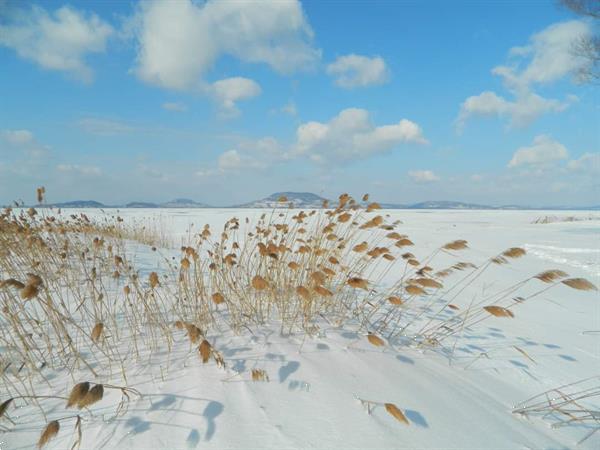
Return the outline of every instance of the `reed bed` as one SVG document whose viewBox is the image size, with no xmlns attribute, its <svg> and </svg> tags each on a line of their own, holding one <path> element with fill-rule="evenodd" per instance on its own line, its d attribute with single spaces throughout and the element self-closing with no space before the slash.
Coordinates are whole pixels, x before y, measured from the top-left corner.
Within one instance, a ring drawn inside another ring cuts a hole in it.
<svg viewBox="0 0 600 450">
<path fill-rule="evenodd" d="M 371 346 L 395 349 L 405 346 L 438 352 L 451 357 L 459 335 L 486 320 L 514 320 L 519 305 L 558 285 L 580 290 L 596 290 L 590 282 L 553 269 L 526 277 L 520 282 L 467 301 L 460 295 L 484 273 L 526 256 L 522 248 L 509 248 L 477 266 L 461 257 L 469 243 L 459 238 L 423 255 L 398 222 L 390 222 L 376 202 L 369 203 L 366 195 L 360 203 L 344 193 L 335 205 L 305 212 L 288 208 L 287 199 L 279 199 L 282 206 L 262 215 L 257 222 L 233 216 L 219 231 L 206 226 L 176 251 L 164 231 L 139 224 L 125 225 L 119 216 L 92 221 L 84 214 L 62 215 L 50 209 L 4 210 L 0 216 L 0 345 L 3 351 L 0 361 L 0 422 L 6 433 L 20 426 L 10 415 L 18 405 L 34 405 L 46 422 L 39 441 L 40 448 L 59 433 L 62 423 L 74 422 L 75 447 L 81 443 L 82 419 L 102 400 L 104 389 L 116 389 L 122 396 L 114 415 L 125 414 L 130 397 L 141 395 L 127 380 L 137 364 L 166 357 L 165 368 L 175 346 L 188 345 L 202 362 L 226 368 L 228 363 L 214 343 L 215 337 L 224 333 L 244 334 L 277 324 L 282 335 L 316 336 L 323 327 L 348 327 L 360 333 Z M 136 244 L 146 246 L 156 253 L 157 270 L 147 273 L 134 266 Z M 49 370 L 69 373 L 73 383 L 67 393 L 46 376 Z M 49 420 L 46 403 L 64 400 L 64 407 Z M 406 418 L 394 404 L 382 403 L 389 414 L 403 422 Z M 249 376 L 253 381 L 268 381 L 267 373 L 256 368 Z M 455 259 L 450 266 L 434 268 L 438 257 Z M 536 286 L 525 296 L 516 295 L 526 284 Z M 391 275 L 393 283 L 383 283 Z"/>
</svg>

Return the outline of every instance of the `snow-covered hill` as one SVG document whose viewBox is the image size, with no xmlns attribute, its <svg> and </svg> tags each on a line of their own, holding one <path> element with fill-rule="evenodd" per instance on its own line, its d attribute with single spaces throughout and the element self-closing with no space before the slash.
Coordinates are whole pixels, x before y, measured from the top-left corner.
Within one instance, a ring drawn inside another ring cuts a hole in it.
<svg viewBox="0 0 600 450">
<path fill-rule="evenodd" d="M 323 207 L 323 203 L 326 199 L 315 194 L 306 192 L 277 192 L 263 199 L 254 201 L 237 206 L 240 208 L 265 208 L 288 207 L 290 203 L 296 208 L 314 209 Z M 285 198 L 285 201 L 279 201 Z"/>
</svg>

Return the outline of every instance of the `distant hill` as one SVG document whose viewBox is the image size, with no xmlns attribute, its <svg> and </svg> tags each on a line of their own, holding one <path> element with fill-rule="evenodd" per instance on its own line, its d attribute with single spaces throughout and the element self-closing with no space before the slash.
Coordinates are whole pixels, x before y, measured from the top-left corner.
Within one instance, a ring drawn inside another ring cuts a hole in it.
<svg viewBox="0 0 600 450">
<path fill-rule="evenodd" d="M 210 206 L 206 204 L 194 201 L 194 200 L 182 198 L 180 198 L 167 202 L 162 203 L 158 206 L 165 208 L 210 208 Z"/>
<path fill-rule="evenodd" d="M 106 208 L 107 206 L 102 203 L 96 201 L 90 200 L 78 200 L 74 201 L 64 202 L 45 205 L 36 205 L 36 207 L 44 207 L 65 208 Z"/>
<path fill-rule="evenodd" d="M 277 192 L 263 199 L 235 206 L 241 208 L 263 208 L 286 207 L 292 202 L 294 208 L 303 208 L 310 209 L 321 208 L 326 199 L 315 194 L 306 192 Z M 287 199 L 285 203 L 282 203 L 278 201 L 281 197 L 285 197 Z"/>
<path fill-rule="evenodd" d="M 425 201 L 427 202 L 422 202 L 411 205 L 407 208 L 414 209 L 495 209 L 494 207 L 486 205 L 468 203 L 452 201 Z"/>
<path fill-rule="evenodd" d="M 38 208 L 48 207 L 59 208 L 208 208 L 211 206 L 189 199 L 179 198 L 164 203 L 144 202 L 134 201 L 136 202 L 130 202 L 123 205 L 106 205 L 100 202 L 91 200 L 79 200 L 40 205 L 34 205 Z"/>
<path fill-rule="evenodd" d="M 439 209 L 460 210 L 576 210 L 600 211 L 600 205 L 586 206 L 554 206 L 540 207 L 517 205 L 492 206 L 488 205 L 446 200 L 442 201 L 428 201 L 411 204 L 379 203 L 383 209 L 406 209 L 429 210 Z M 224 206 L 230 208 L 276 208 L 287 207 L 291 202 L 294 208 L 307 209 L 317 209 L 322 208 L 323 203 L 326 199 L 316 194 L 308 192 L 276 192 L 265 198 L 238 205 Z M 178 198 L 170 201 L 161 203 L 149 202 L 130 202 L 124 205 L 106 205 L 100 202 L 92 200 L 80 200 L 42 205 L 36 205 L 36 207 L 75 208 L 212 208 L 212 206 L 186 198 Z M 287 202 L 283 203 L 278 201 L 281 197 L 285 197 Z M 330 201 L 330 205 L 335 206 L 338 199 Z"/>
<path fill-rule="evenodd" d="M 124 208 L 160 208 L 159 204 L 150 202 L 131 202 L 124 205 Z"/>
</svg>

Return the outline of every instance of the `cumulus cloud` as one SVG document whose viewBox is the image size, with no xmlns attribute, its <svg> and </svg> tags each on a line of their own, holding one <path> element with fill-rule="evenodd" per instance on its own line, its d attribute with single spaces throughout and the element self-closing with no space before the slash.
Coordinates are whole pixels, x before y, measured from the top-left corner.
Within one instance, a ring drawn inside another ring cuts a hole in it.
<svg viewBox="0 0 600 450">
<path fill-rule="evenodd" d="M 218 165 L 219 169 L 224 170 L 238 170 L 242 165 L 242 159 L 237 150 L 230 150 L 225 152 L 220 155 L 218 161 Z"/>
<path fill-rule="evenodd" d="M 562 112 L 578 99 L 573 96 L 569 96 L 565 101 L 561 101 L 554 99 L 547 99 L 531 92 L 525 92 L 517 96 L 513 101 L 507 100 L 503 97 L 491 91 L 485 91 L 478 95 L 467 98 L 461 106 L 457 122 L 459 130 L 463 128 L 469 118 L 473 116 L 485 116 L 508 117 L 510 127 L 523 127 L 530 124 L 545 113 L 554 112 Z"/>
<path fill-rule="evenodd" d="M 103 173 L 100 168 L 95 166 L 85 166 L 74 164 L 60 164 L 56 167 L 59 172 L 70 174 L 75 174 L 85 176 L 99 176 Z"/>
<path fill-rule="evenodd" d="M 384 153 L 404 144 L 426 144 L 427 142 L 419 125 L 407 119 L 403 119 L 394 124 L 377 126 L 371 123 L 367 110 L 352 108 L 343 110 L 327 122 L 310 121 L 298 126 L 293 142 L 285 145 L 272 137 L 243 141 L 235 148 L 225 152 L 219 157 L 216 170 L 202 170 L 197 173 L 204 176 L 242 168 L 263 169 L 278 163 L 301 159 L 305 159 L 321 165 L 339 164 L 368 158 L 373 155 Z"/>
<path fill-rule="evenodd" d="M 334 77 L 336 85 L 348 89 L 352 88 L 383 84 L 389 79 L 389 72 L 386 66 L 384 59 L 378 56 L 370 57 L 354 54 L 347 55 L 338 57 L 334 62 L 328 65 L 326 70 L 328 74 Z"/>
<path fill-rule="evenodd" d="M 256 170 L 262 170 L 267 168 L 277 160 L 269 158 L 269 154 L 273 149 L 269 147 L 272 140 L 278 147 L 278 143 L 272 138 L 265 138 L 253 143 L 241 143 L 240 147 L 246 150 L 231 149 L 221 153 L 217 159 L 216 167 L 199 169 L 195 173 L 197 177 L 208 177 L 221 176 L 230 173 L 238 173 L 243 171 Z"/>
<path fill-rule="evenodd" d="M 414 181 L 418 183 L 427 183 L 437 181 L 440 179 L 433 171 L 429 170 L 415 170 L 408 172 L 409 177 Z"/>
<path fill-rule="evenodd" d="M 600 153 L 584 153 L 580 158 L 572 160 L 567 163 L 567 168 L 572 171 L 577 172 L 594 173 L 600 173 Z"/>
<path fill-rule="evenodd" d="M 571 48 L 578 39 L 591 35 L 590 24 L 580 20 L 573 20 L 552 25 L 531 37 L 528 45 L 510 49 L 511 64 L 494 67 L 492 73 L 502 78 L 505 86 L 515 99 L 509 100 L 491 91 L 486 91 L 468 98 L 462 103 L 456 123 L 458 130 L 461 131 L 468 119 L 474 116 L 494 116 L 508 119 L 510 127 L 522 127 L 530 124 L 544 114 L 564 111 L 578 99 L 574 96 L 569 96 L 564 100 L 550 99 L 544 98 L 534 92 L 535 86 L 555 82 L 585 67 L 589 62 L 585 58 L 575 55 Z"/>
<path fill-rule="evenodd" d="M 218 168 L 221 173 L 228 171 L 239 171 L 243 169 L 261 169 L 266 168 L 267 164 L 266 162 L 261 162 L 251 155 L 239 153 L 236 149 L 232 149 L 221 154 L 218 159 Z"/>
<path fill-rule="evenodd" d="M 184 104 L 180 102 L 166 102 L 162 104 L 162 108 L 168 111 L 179 112 L 183 112 L 187 111 L 187 106 Z"/>
<path fill-rule="evenodd" d="M 568 151 L 564 145 L 546 135 L 539 135 L 535 137 L 532 145 L 527 147 L 522 147 L 517 150 L 508 164 L 509 168 L 520 166 L 543 166 L 561 160 L 568 159 Z"/>
<path fill-rule="evenodd" d="M 91 81 L 93 77 L 93 71 L 86 63 L 85 59 L 88 54 L 104 52 L 107 40 L 114 31 L 112 27 L 94 14 L 87 14 L 68 6 L 63 6 L 52 13 L 38 6 L 34 6 L 30 9 L 16 9 L 11 11 L 5 24 L 0 24 L 0 44 L 13 49 L 22 58 L 32 61 L 46 69 L 66 72 L 85 82 Z"/>
<path fill-rule="evenodd" d="M 554 82 L 581 69 L 591 61 L 573 52 L 573 44 L 582 38 L 588 38 L 591 34 L 591 26 L 586 22 L 579 19 L 553 24 L 531 37 L 528 45 L 521 47 L 513 47 L 510 51 L 510 55 L 517 60 L 515 64 L 508 66 L 499 66 L 493 69 L 493 73 L 501 76 L 508 85 L 518 89 L 528 89 L 530 85 L 534 84 Z"/>
<path fill-rule="evenodd" d="M 305 156 L 316 162 L 345 161 L 363 159 L 375 154 L 386 152 L 403 143 L 422 144 L 427 143 L 420 126 L 410 120 L 404 119 L 395 124 L 376 126 L 371 123 L 368 111 L 362 109 L 350 108 L 342 111 L 328 122 L 324 123 L 315 121 L 305 123 L 299 126 L 296 132 L 296 141 L 292 148 L 292 155 Z"/>
<path fill-rule="evenodd" d="M 24 145 L 32 143 L 34 139 L 33 133 L 28 130 L 22 129 L 17 130 L 4 130 L 0 131 L 0 136 L 9 143 L 15 145 Z"/>
<path fill-rule="evenodd" d="M 267 64 L 278 72 L 287 73 L 313 66 L 320 59 L 320 52 L 312 46 L 311 41 L 313 34 L 298 0 L 282 0 L 268 3 L 254 1 L 234 2 L 209 0 L 201 3 L 188 0 L 173 2 L 154 0 L 140 3 L 133 21 L 133 29 L 138 48 L 134 71 L 141 80 L 160 87 L 178 90 L 201 90 L 205 88 L 204 76 L 221 56 L 229 55 L 245 62 Z"/>
<path fill-rule="evenodd" d="M 241 77 L 234 77 L 217 81 L 212 84 L 211 91 L 219 106 L 221 114 L 226 117 L 234 117 L 239 114 L 239 110 L 236 105 L 237 101 L 250 99 L 261 94 L 261 89 L 257 82 L 250 79 Z"/>
<path fill-rule="evenodd" d="M 0 130 L 0 151 L 5 149 L 11 152 L 17 151 L 26 154 L 31 160 L 38 160 L 43 157 L 48 153 L 49 147 L 41 144 L 35 139 L 34 135 L 31 131 L 24 129 L 6 129 L 4 130 Z M 1 145 L 3 143 L 6 145 Z"/>
</svg>

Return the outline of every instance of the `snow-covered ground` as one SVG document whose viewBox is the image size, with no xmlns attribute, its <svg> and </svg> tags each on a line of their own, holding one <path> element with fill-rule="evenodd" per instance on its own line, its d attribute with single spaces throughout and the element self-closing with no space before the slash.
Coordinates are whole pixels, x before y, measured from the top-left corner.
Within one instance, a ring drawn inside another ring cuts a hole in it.
<svg viewBox="0 0 600 450">
<path fill-rule="evenodd" d="M 282 449 L 476 448 L 535 449 L 573 448 L 590 429 L 576 426 L 551 428 L 552 420 L 535 417 L 528 419 L 512 414 L 512 406 L 548 389 L 600 374 L 600 292 L 580 291 L 558 286 L 515 308 L 515 319 L 491 317 L 457 338 L 452 362 L 440 354 L 408 348 L 375 347 L 351 329 L 324 328 L 318 337 L 281 336 L 277 324 L 237 337 L 228 332 L 210 337 L 227 362 L 227 371 L 200 362 L 182 333 L 170 357 L 157 355 L 128 378 L 129 383 L 145 395 L 133 400 L 125 417 L 109 420 L 119 395 L 109 392 L 92 420 L 86 418 L 81 449 L 232 449 L 255 448 Z M 508 248 L 518 246 L 527 250 L 527 256 L 489 271 L 461 295 L 455 303 L 468 304 L 473 296 L 507 286 L 548 269 L 561 269 L 573 277 L 583 277 L 600 287 L 600 212 L 595 220 L 533 224 L 534 219 L 557 212 L 531 211 L 437 211 L 392 210 L 379 212 L 403 221 L 398 230 L 411 238 L 416 256 L 425 256 L 449 241 L 462 238 L 470 242 L 463 259 L 478 264 Z M 158 222 L 178 246 L 208 223 L 218 231 L 231 216 L 256 218 L 266 211 L 251 209 L 168 209 L 126 210 L 76 210 L 62 213 L 84 212 L 91 218 L 102 214 L 119 215 L 126 221 Z M 39 417 L 29 426 L 0 436 L 0 450 L 32 448 L 39 434 Z M 378 405 L 369 414 L 359 399 L 382 403 L 394 403 L 403 410 L 411 425 L 402 425 Z M 71 430 L 62 430 L 47 448 L 69 448 L 73 441 Z M 150 252 L 137 255 L 136 266 L 150 271 L 157 263 Z M 253 368 L 267 370 L 270 382 L 251 382 L 249 372 Z M 596 433 L 578 448 L 600 448 L 600 433 Z M 65 377 L 51 382 L 71 387 L 74 381 Z M 589 212 L 568 212 L 564 216 L 590 216 Z M 395 273 L 387 273 L 385 281 L 394 280 Z M 600 410 L 600 399 L 595 399 L 596 410 Z"/>
</svg>

